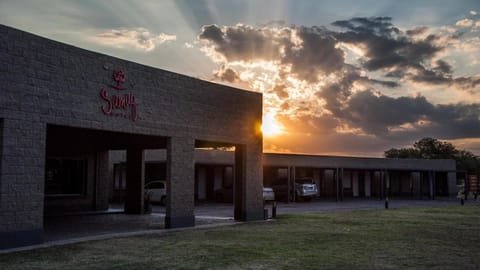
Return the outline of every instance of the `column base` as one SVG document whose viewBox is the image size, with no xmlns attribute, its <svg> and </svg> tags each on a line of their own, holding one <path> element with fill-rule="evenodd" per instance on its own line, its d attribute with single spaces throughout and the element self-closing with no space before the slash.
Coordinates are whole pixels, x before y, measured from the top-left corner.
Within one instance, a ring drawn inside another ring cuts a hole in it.
<svg viewBox="0 0 480 270">
<path fill-rule="evenodd" d="M 32 230 L 28 230 L 8 232 L 0 232 L 0 249 L 4 249 L 20 247 L 25 246 L 34 245 L 43 243 L 44 239 L 44 233 L 43 229 L 34 229 Z"/>
<path fill-rule="evenodd" d="M 174 217 L 167 216 L 165 218 L 165 228 L 170 229 L 177 228 L 190 227 L 194 227 L 195 225 L 195 216 Z"/>
</svg>

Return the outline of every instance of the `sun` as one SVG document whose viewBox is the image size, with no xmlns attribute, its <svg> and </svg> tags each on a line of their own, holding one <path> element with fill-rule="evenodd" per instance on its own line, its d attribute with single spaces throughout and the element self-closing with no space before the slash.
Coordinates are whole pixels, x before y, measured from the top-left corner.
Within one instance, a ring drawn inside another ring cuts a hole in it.
<svg viewBox="0 0 480 270">
<path fill-rule="evenodd" d="M 268 114 L 263 117 L 263 122 L 261 128 L 262 132 L 264 136 L 269 137 L 277 136 L 283 133 L 284 133 L 284 129 L 281 123 L 278 122 L 273 114 Z"/>
</svg>

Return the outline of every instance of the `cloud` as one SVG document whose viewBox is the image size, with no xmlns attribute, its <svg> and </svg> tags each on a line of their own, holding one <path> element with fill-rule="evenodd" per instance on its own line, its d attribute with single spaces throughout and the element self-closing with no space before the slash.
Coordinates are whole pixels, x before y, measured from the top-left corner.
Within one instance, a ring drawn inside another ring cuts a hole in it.
<svg viewBox="0 0 480 270">
<path fill-rule="evenodd" d="M 309 82 L 318 82 L 318 75 L 327 75 L 341 70 L 344 65 L 344 52 L 340 49 L 336 47 L 337 43 L 333 36 L 325 29 L 317 27 L 300 27 L 295 29 L 293 38 L 289 41 L 285 41 L 283 49 L 285 53 L 281 60 L 283 64 L 291 66 L 291 72 L 297 74 L 299 78 L 303 79 Z M 299 44 L 295 46 L 295 42 L 298 38 Z"/>
<path fill-rule="evenodd" d="M 450 64 L 443 60 L 435 60 L 440 53 L 445 51 L 449 41 L 458 40 L 459 37 L 454 35 L 448 36 L 441 36 L 433 34 L 428 34 L 428 27 L 417 27 L 412 30 L 408 30 L 404 33 L 394 26 L 391 22 L 391 18 L 387 17 L 374 17 L 372 18 L 355 18 L 348 20 L 334 22 L 331 24 L 346 30 L 346 31 L 335 33 L 335 37 L 341 42 L 355 44 L 361 44 L 365 50 L 365 56 L 360 59 L 361 66 L 369 71 L 385 72 L 385 76 L 394 79 L 402 79 L 408 81 L 433 85 L 438 85 L 455 86 L 459 89 L 470 90 L 478 85 L 480 77 L 476 76 L 455 78 Z"/>
<path fill-rule="evenodd" d="M 273 62 L 295 74 L 301 79 L 310 82 L 318 82 L 318 75 L 327 75 L 339 70 L 343 67 L 344 58 L 342 49 L 336 48 L 336 42 L 329 32 L 322 28 L 316 27 L 263 27 L 257 28 L 247 25 L 240 24 L 233 26 L 226 26 L 220 27 L 216 25 L 203 26 L 198 38 L 205 43 L 209 50 L 214 52 L 213 58 L 222 59 L 227 62 L 244 62 L 249 63 L 259 61 Z"/>
<path fill-rule="evenodd" d="M 264 93 L 264 111 L 275 115 L 277 120 L 287 128 L 286 132 L 281 137 L 285 140 L 267 139 L 274 149 L 314 149 L 318 152 L 332 151 L 333 147 L 351 153 L 356 151 L 342 146 L 349 145 L 360 151 L 367 150 L 362 143 L 376 149 L 384 150 L 392 146 L 393 141 L 401 146 L 425 136 L 434 136 L 440 139 L 457 139 L 480 136 L 480 103 L 468 103 L 434 104 L 435 96 L 431 89 L 439 90 L 439 95 L 462 89 L 457 95 L 477 96 L 476 91 L 480 82 L 480 76 L 472 72 L 460 74 L 456 67 L 458 63 L 452 52 L 463 53 L 462 46 L 472 47 L 477 38 L 474 32 L 462 32 L 456 27 L 433 28 L 422 26 L 411 29 L 401 29 L 395 26 L 390 17 L 370 17 L 336 21 L 332 23 L 334 30 L 319 26 L 299 26 L 274 23 L 260 26 L 239 24 L 231 26 L 208 25 L 201 28 L 198 39 L 205 53 L 220 65 L 219 70 L 214 71 L 214 78 L 233 83 L 237 82 L 240 74 L 244 83 L 254 90 Z M 419 93 L 413 96 L 411 86 L 423 87 L 417 91 L 429 90 L 429 98 Z M 295 140 L 296 148 L 288 140 Z M 302 145 L 307 142 L 315 146 Z"/>
<path fill-rule="evenodd" d="M 473 26 L 474 22 L 473 20 L 469 19 L 463 19 L 458 21 L 457 21 L 455 25 L 459 27 L 469 27 Z"/>
<path fill-rule="evenodd" d="M 216 25 L 203 26 L 200 34 L 199 39 L 210 43 L 213 47 L 214 52 L 229 62 L 239 61 L 242 62 L 248 62 L 262 60 L 274 60 L 279 58 L 280 44 L 278 44 L 279 34 L 275 29 L 265 28 L 256 29 L 251 26 L 240 24 L 234 26 L 220 28 L 220 27 Z"/>
<path fill-rule="evenodd" d="M 406 34 L 410 36 L 414 36 L 421 35 L 425 34 L 429 29 L 429 28 L 425 26 L 420 26 L 422 27 L 417 27 L 413 29 L 409 30 L 406 31 Z"/>
<path fill-rule="evenodd" d="M 121 28 L 119 29 L 113 29 L 109 31 L 95 35 L 93 38 L 93 40 L 103 45 L 115 47 L 120 48 L 132 48 L 145 51 L 151 51 L 155 49 L 156 45 L 161 44 L 167 42 L 176 40 L 176 35 L 169 35 L 162 33 L 155 35 L 148 30 L 144 28 Z"/>
<path fill-rule="evenodd" d="M 414 97 L 404 97 L 394 98 L 383 95 L 374 94 L 371 90 L 355 93 L 346 103 L 344 110 L 349 113 L 344 113 L 345 118 L 350 126 L 361 128 L 365 133 L 375 135 L 381 137 L 387 135 L 389 131 L 389 127 L 395 127 L 407 124 L 415 125 L 419 121 L 428 118 L 434 108 L 432 104 L 427 101 L 425 97 L 420 96 Z"/>
<path fill-rule="evenodd" d="M 424 40 L 414 40 L 405 35 L 391 23 L 391 18 L 387 17 L 376 17 L 372 18 L 355 18 L 345 21 L 337 21 L 331 24 L 333 25 L 347 30 L 348 31 L 335 33 L 335 37 L 339 40 L 346 43 L 361 44 L 366 48 L 366 56 L 361 65 L 371 71 L 380 70 L 389 68 L 422 67 L 423 61 L 432 57 L 443 48 L 433 44 L 437 37 L 434 35 L 428 35 Z M 417 34 L 421 32 L 425 32 L 425 29 L 416 29 L 410 31 L 410 35 Z"/>
<path fill-rule="evenodd" d="M 286 91 L 286 86 L 283 84 L 278 84 L 280 85 L 275 85 L 275 87 L 271 91 L 277 95 L 279 99 L 286 99 L 290 96 L 289 95 L 288 91 Z"/>
<path fill-rule="evenodd" d="M 237 72 L 231 68 L 224 66 L 223 65 L 220 69 L 213 72 L 213 75 L 215 79 L 219 79 L 219 80 L 228 82 L 232 83 L 240 79 L 240 78 Z"/>
<path fill-rule="evenodd" d="M 424 134 L 435 134 L 447 139 L 456 139 L 466 137 L 475 137 L 480 136 L 480 104 L 476 103 L 470 104 L 459 103 L 455 104 L 443 104 L 435 105 L 430 102 L 423 96 L 393 98 L 382 94 L 376 93 L 370 90 L 366 90 L 350 95 L 343 94 L 341 98 L 336 97 L 332 104 L 338 110 L 331 110 L 331 116 L 348 127 L 353 130 L 361 130 L 362 135 L 370 135 L 379 138 L 387 139 L 393 137 L 400 137 L 406 134 L 415 134 L 420 137 Z M 330 103 L 333 101 L 326 101 Z"/>
<path fill-rule="evenodd" d="M 472 10 L 469 12 L 471 15 L 475 15 L 474 16 L 478 14 L 477 11 Z"/>
</svg>

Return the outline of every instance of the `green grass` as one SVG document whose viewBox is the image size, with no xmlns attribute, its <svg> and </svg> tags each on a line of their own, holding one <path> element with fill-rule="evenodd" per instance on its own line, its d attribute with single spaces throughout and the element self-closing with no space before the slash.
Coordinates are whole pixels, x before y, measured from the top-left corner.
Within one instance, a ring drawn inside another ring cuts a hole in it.
<svg viewBox="0 0 480 270">
<path fill-rule="evenodd" d="M 0 255 L 0 269 L 260 269 L 480 269 L 480 207 L 476 206 L 385 210 L 355 211 L 301 215 L 290 215 L 280 216 L 275 222 L 255 223 L 212 229 L 171 233 L 162 235 L 124 238 L 86 242 L 78 244 Z"/>
</svg>

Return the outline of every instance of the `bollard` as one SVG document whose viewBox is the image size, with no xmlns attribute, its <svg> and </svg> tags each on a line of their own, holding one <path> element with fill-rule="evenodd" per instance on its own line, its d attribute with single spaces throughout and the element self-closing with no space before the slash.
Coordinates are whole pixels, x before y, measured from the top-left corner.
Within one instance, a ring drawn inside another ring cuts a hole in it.
<svg viewBox="0 0 480 270">
<path fill-rule="evenodd" d="M 385 209 L 388 209 L 389 208 L 389 204 L 388 197 L 386 197 L 385 202 Z"/>
<path fill-rule="evenodd" d="M 465 199 L 461 198 L 460 202 L 463 207 L 464 204 L 464 200 Z"/>
<path fill-rule="evenodd" d="M 276 218 L 276 212 L 277 208 L 276 201 L 272 201 L 272 218 Z"/>
</svg>

